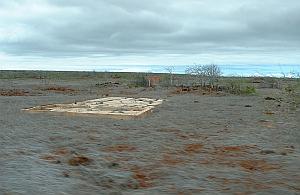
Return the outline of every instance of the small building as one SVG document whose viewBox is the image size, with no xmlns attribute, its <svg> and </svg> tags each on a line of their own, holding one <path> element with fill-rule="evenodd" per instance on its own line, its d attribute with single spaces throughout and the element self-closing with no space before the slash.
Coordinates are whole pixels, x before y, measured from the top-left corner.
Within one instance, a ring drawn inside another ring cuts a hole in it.
<svg viewBox="0 0 300 195">
<path fill-rule="evenodd" d="M 158 76 L 147 76 L 146 79 L 147 79 L 148 87 L 154 87 L 158 85 L 160 81 L 160 77 Z"/>
</svg>

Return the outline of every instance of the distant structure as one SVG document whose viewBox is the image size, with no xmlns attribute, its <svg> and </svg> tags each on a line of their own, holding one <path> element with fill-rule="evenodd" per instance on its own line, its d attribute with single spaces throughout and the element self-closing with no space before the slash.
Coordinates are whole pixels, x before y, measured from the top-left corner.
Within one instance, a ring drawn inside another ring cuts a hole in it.
<svg viewBox="0 0 300 195">
<path fill-rule="evenodd" d="M 148 76 L 147 78 L 146 76 L 148 83 L 148 87 L 154 87 L 158 85 L 160 81 L 160 77 L 158 76 Z"/>
</svg>

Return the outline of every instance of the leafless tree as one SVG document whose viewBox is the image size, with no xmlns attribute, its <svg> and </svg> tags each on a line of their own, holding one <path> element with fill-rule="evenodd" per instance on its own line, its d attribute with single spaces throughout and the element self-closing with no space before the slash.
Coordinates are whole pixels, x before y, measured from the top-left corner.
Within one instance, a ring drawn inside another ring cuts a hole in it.
<svg viewBox="0 0 300 195">
<path fill-rule="evenodd" d="M 173 86 L 173 77 L 174 73 L 173 75 L 175 67 L 173 66 L 168 66 L 164 68 L 166 69 L 165 70 L 169 73 L 170 79 L 170 85 Z"/>
<path fill-rule="evenodd" d="M 186 74 L 193 75 L 194 75 L 200 79 L 202 87 L 203 86 L 207 84 L 214 85 L 217 80 L 221 75 L 221 71 L 219 66 L 214 64 L 210 64 L 212 65 L 195 65 L 187 68 L 186 70 Z"/>
<path fill-rule="evenodd" d="M 204 74 L 203 69 L 201 65 L 194 65 L 189 67 L 185 70 L 186 74 L 193 76 L 194 76 L 198 79 L 199 79 L 202 86 L 204 83 Z"/>
<path fill-rule="evenodd" d="M 208 81 L 210 85 L 214 85 L 215 83 L 221 75 L 221 72 L 220 67 L 214 64 L 210 64 L 212 65 L 204 65 L 203 68 L 204 74 Z"/>
</svg>

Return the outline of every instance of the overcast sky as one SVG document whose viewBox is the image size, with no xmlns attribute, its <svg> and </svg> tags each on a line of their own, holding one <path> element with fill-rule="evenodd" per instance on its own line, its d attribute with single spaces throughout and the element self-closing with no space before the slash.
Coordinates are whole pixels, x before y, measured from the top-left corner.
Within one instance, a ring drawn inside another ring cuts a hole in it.
<svg viewBox="0 0 300 195">
<path fill-rule="evenodd" d="M 0 0 L 0 66 L 13 67 L 27 67 L 34 65 L 43 66 L 80 65 L 141 64 L 161 64 L 165 65 L 203 63 L 232 64 L 300 64 L 300 0 L 146 0 Z"/>
</svg>

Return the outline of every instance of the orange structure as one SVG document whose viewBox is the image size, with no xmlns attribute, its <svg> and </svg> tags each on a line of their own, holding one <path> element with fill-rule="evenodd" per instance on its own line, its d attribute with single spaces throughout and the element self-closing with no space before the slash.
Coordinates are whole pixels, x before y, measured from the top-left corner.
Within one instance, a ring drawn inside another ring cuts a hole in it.
<svg viewBox="0 0 300 195">
<path fill-rule="evenodd" d="M 159 84 L 160 80 L 160 77 L 158 76 L 148 76 L 147 79 L 148 83 L 148 87 L 154 87 Z"/>
</svg>

